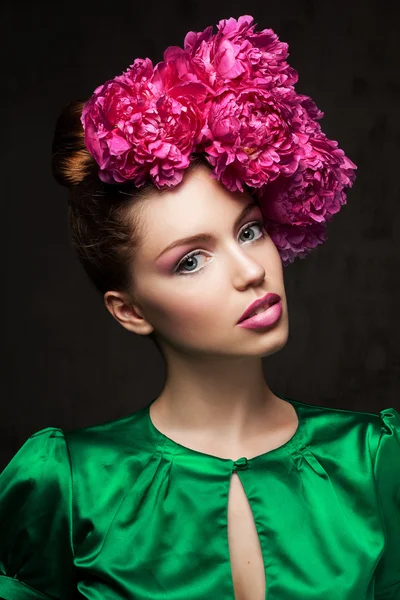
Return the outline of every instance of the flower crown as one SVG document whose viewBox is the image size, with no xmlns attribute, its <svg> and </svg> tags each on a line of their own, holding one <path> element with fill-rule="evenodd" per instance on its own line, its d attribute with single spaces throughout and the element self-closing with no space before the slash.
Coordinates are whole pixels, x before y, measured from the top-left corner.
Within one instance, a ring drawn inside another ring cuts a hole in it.
<svg viewBox="0 0 400 600">
<path fill-rule="evenodd" d="M 190 32 L 185 36 L 183 48 L 171 46 L 164 51 L 164 60 L 153 66 L 151 59 L 136 59 L 126 71 L 96 88 L 91 98 L 84 106 L 81 117 L 87 148 L 99 166 L 99 178 L 106 183 L 120 183 L 131 180 L 138 188 L 150 179 L 157 187 L 174 186 L 180 183 L 193 155 L 202 153 L 213 168 L 211 175 L 231 191 L 244 191 L 244 187 L 254 189 L 268 229 L 285 266 L 297 257 L 304 258 L 312 249 L 326 241 L 326 224 L 346 201 L 345 189 L 354 183 L 356 166 L 338 147 L 338 143 L 325 137 L 318 122 L 324 115 L 310 98 L 293 90 L 299 74 L 287 64 L 288 48 L 270 28 L 256 33 L 253 17 L 246 15 L 219 21 L 215 35 L 211 26 L 200 32 Z"/>
</svg>

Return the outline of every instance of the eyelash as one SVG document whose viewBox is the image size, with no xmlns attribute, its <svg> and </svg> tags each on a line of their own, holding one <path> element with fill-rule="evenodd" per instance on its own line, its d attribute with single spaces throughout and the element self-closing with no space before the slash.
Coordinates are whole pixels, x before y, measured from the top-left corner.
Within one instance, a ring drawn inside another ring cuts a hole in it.
<svg viewBox="0 0 400 600">
<path fill-rule="evenodd" d="M 175 275 L 182 276 L 194 275 L 200 272 L 203 268 L 198 269 L 197 271 L 189 272 L 180 272 L 179 269 L 188 258 L 204 253 L 199 250 L 195 250 L 182 258 L 179 262 L 174 271 Z M 259 225 L 262 233 L 260 237 L 253 241 L 250 241 L 250 243 L 255 243 L 266 238 L 267 236 L 267 232 L 264 226 L 263 221 L 258 220 L 247 224 L 241 231 L 243 231 L 250 227 L 255 225 Z"/>
</svg>

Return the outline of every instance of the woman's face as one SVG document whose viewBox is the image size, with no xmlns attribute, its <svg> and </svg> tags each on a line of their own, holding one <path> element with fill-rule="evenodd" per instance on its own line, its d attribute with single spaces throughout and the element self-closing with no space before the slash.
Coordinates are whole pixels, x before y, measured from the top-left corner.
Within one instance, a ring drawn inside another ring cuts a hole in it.
<svg viewBox="0 0 400 600">
<path fill-rule="evenodd" d="M 144 202 L 142 216 L 146 233 L 132 265 L 132 279 L 135 291 L 135 307 L 139 307 L 141 315 L 151 327 L 146 330 L 137 326 L 137 333 L 150 333 L 154 329 L 161 342 L 165 341 L 179 351 L 192 354 L 236 356 L 264 356 L 276 352 L 285 345 L 288 335 L 288 315 L 281 260 L 277 248 L 263 227 L 263 215 L 256 201 L 249 194 L 228 191 L 221 183 L 210 177 L 210 169 L 200 164 L 185 175 L 183 182 L 170 190 L 152 194 Z M 268 328 L 252 330 L 239 327 L 236 323 L 250 303 L 269 292 L 278 293 L 282 299 L 282 315 L 276 324 Z M 209 234 L 209 238 L 175 245 L 178 240 L 200 234 Z M 250 203 L 252 207 L 240 218 L 241 213 Z M 175 247 L 167 249 L 173 243 Z"/>
</svg>

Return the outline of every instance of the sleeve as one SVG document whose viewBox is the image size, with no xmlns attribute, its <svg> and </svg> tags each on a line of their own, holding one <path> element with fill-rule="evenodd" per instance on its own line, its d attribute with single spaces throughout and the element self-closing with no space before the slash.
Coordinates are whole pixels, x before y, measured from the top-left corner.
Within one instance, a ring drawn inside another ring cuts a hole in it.
<svg viewBox="0 0 400 600">
<path fill-rule="evenodd" d="M 376 580 L 375 591 L 375 599 L 380 600 L 400 600 L 400 594 L 400 415 L 398 411 L 392 408 L 388 408 L 380 412 L 381 420 L 381 432 L 375 457 L 374 472 L 381 512 L 386 538 L 386 545 L 384 551 L 375 571 Z"/>
<path fill-rule="evenodd" d="M 49 427 L 35 433 L 28 438 L 6 466 L 0 475 L 0 600 L 70 600 L 74 596 L 74 577 L 72 533 L 72 483 L 71 468 L 66 440 L 63 432 L 60 428 Z"/>
</svg>

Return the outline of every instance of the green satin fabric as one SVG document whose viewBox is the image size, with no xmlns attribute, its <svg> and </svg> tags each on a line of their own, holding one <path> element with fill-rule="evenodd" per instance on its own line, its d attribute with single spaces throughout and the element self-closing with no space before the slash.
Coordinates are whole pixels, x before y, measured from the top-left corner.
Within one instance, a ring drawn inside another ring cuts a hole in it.
<svg viewBox="0 0 400 600">
<path fill-rule="evenodd" d="M 94 600 L 235 600 L 228 546 L 227 525 L 228 490 L 234 469 L 240 477 L 254 516 L 265 565 L 267 600 L 400 600 L 400 414 L 390 407 L 377 414 L 314 406 L 280 396 L 295 407 L 300 424 L 293 438 L 282 446 L 259 456 L 230 460 L 186 448 L 163 435 L 151 423 L 148 406 L 121 418 L 67 433 L 52 426 L 35 433 L 28 438 L 0 475 L 0 598 L 7 600 L 70 600 L 84 598 Z"/>
</svg>

